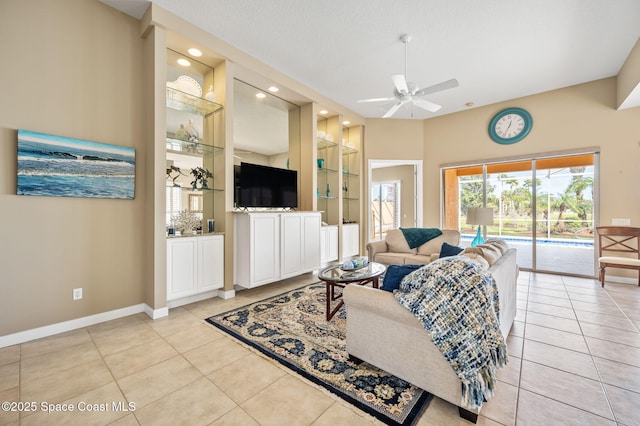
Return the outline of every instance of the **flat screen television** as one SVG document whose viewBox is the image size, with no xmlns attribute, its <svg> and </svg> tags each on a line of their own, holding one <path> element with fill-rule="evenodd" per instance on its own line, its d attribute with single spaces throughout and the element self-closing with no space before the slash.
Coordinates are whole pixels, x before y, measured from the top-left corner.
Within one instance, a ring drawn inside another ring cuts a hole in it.
<svg viewBox="0 0 640 426">
<path fill-rule="evenodd" d="M 242 162 L 240 166 L 235 168 L 234 172 L 235 178 L 235 201 L 236 207 L 245 208 L 252 207 L 275 208 L 296 208 L 298 204 L 297 187 L 297 171 L 284 169 Z"/>
</svg>

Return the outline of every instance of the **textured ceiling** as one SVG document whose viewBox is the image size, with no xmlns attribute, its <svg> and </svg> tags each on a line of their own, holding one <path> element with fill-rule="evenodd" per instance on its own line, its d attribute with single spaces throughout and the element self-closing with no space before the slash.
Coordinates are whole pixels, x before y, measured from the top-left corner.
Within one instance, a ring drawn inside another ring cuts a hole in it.
<svg viewBox="0 0 640 426">
<path fill-rule="evenodd" d="M 617 75 L 630 51 L 640 36 L 640 1 L 636 0 L 485 0 L 437 0 L 331 0 L 317 1 L 271 0 L 154 0 L 159 6 L 188 21 L 364 117 L 381 117 L 385 111 L 379 104 L 358 104 L 357 99 L 392 96 L 393 87 L 390 75 L 404 73 L 404 46 L 398 39 L 403 34 L 411 34 L 413 38 L 408 47 L 407 79 L 423 87 L 453 78 L 459 79 L 459 87 L 425 97 L 444 106 L 438 113 L 430 113 L 415 107 L 405 106 L 393 118 L 428 118 L 466 109 L 467 101 L 480 106 Z M 144 0 L 100 0 L 106 4 L 138 18 L 143 14 L 149 2 Z"/>
</svg>

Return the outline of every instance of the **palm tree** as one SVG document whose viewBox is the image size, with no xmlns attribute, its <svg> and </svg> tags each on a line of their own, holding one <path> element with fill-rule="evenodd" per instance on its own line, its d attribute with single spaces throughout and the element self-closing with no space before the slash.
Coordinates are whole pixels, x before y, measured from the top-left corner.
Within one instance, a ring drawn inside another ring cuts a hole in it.
<svg viewBox="0 0 640 426">
<path fill-rule="evenodd" d="M 565 191 L 566 194 L 575 194 L 575 204 L 572 206 L 576 213 L 582 221 L 586 221 L 589 213 L 591 212 L 592 206 L 592 202 L 588 200 L 584 200 L 584 193 L 589 187 L 593 192 L 593 184 L 594 182 L 593 177 L 586 177 L 582 175 L 574 175 L 570 184 Z"/>
</svg>

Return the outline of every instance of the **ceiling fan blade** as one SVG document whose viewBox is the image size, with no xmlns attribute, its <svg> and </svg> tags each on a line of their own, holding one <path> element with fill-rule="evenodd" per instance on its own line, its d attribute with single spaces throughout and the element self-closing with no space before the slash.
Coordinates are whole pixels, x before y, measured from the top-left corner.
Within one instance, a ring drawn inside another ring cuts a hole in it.
<svg viewBox="0 0 640 426">
<path fill-rule="evenodd" d="M 396 113 L 399 108 L 407 102 L 406 100 L 402 100 L 404 101 L 400 101 L 395 104 L 384 114 L 382 118 L 388 118 L 392 116 Z"/>
<path fill-rule="evenodd" d="M 414 104 L 426 110 L 431 112 L 435 112 L 441 109 L 441 105 L 439 105 L 429 101 L 421 99 L 413 99 Z"/>
<path fill-rule="evenodd" d="M 406 80 L 405 75 L 392 75 L 392 80 L 396 89 L 399 93 L 404 94 L 408 93 L 408 88 Z"/>
<path fill-rule="evenodd" d="M 384 98 L 375 98 L 358 100 L 355 102 L 360 103 L 375 102 L 386 101 L 390 101 L 398 99 L 394 97 L 386 97 Z"/>
<path fill-rule="evenodd" d="M 417 96 L 422 96 L 444 90 L 453 88 L 458 87 L 459 83 L 456 79 L 451 79 L 419 90 L 414 94 Z"/>
</svg>

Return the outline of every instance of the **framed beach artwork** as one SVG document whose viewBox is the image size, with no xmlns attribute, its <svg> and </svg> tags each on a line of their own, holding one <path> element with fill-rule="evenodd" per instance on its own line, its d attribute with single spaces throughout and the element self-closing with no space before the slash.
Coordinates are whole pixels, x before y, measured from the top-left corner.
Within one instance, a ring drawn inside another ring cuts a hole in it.
<svg viewBox="0 0 640 426">
<path fill-rule="evenodd" d="M 135 149 L 131 148 L 22 130 L 18 130 L 18 142 L 17 195 L 24 195 L 103 198 L 133 199 L 135 183 Z"/>
</svg>

